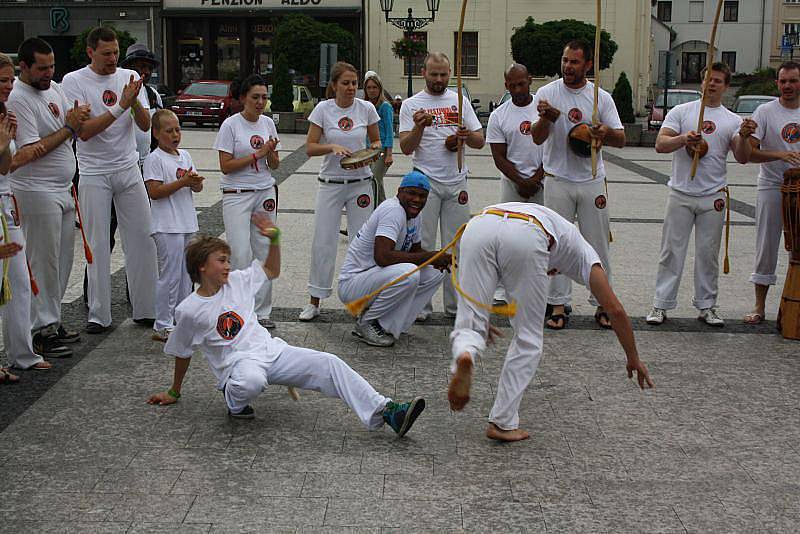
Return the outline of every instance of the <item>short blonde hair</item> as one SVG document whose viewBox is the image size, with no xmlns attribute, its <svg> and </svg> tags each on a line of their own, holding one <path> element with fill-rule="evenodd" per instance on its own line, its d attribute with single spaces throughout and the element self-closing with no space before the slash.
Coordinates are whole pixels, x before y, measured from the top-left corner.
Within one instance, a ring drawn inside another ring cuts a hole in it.
<svg viewBox="0 0 800 534">
<path fill-rule="evenodd" d="M 151 119 L 151 125 L 153 130 L 161 130 L 162 126 L 162 122 L 168 118 L 166 117 L 173 117 L 177 121 L 178 119 L 176 114 L 172 111 L 168 109 L 158 109 L 154 114 Z"/>
</svg>

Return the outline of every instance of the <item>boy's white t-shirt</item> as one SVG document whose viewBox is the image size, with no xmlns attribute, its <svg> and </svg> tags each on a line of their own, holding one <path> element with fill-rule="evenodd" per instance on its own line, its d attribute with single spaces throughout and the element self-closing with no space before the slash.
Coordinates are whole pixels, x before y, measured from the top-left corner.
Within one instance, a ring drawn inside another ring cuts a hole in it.
<svg viewBox="0 0 800 534">
<path fill-rule="evenodd" d="M 433 116 L 433 124 L 424 129 L 420 143 L 414 151 L 412 159 L 413 166 L 430 178 L 444 184 L 458 183 L 466 177 L 468 169 L 465 163 L 460 173 L 458 169 L 457 153 L 449 151 L 445 145 L 447 137 L 458 132 L 458 94 L 447 88 L 442 95 L 432 95 L 423 90 L 402 102 L 399 118 L 400 122 L 399 132 L 410 132 L 414 126 L 413 116 L 416 111 L 423 110 Z M 482 126 L 475 113 L 470 102 L 465 99 L 462 106 L 463 114 L 463 123 L 467 130 L 472 131 L 480 130 Z"/>
<path fill-rule="evenodd" d="M 21 81 L 16 81 L 6 104 L 7 108 L 17 116 L 16 144 L 21 147 L 38 142 L 42 139 L 65 127 L 66 112 L 72 108 L 59 84 L 52 81 L 48 90 L 39 90 Z M 69 140 L 59 145 L 44 156 L 15 170 L 10 177 L 12 189 L 24 191 L 65 191 L 70 189 L 76 168 L 75 156 Z"/>
<path fill-rule="evenodd" d="M 367 270 L 377 265 L 374 259 L 374 245 L 376 237 L 383 236 L 395 242 L 395 250 L 409 252 L 414 244 L 421 242 L 421 224 L 419 215 L 409 220 L 397 197 L 392 197 L 381 203 L 369 217 L 350 244 L 344 261 L 341 268 L 339 280 L 346 280 L 359 273 Z"/>
<path fill-rule="evenodd" d="M 506 153 L 507 159 L 515 166 L 520 175 L 526 178 L 532 177 L 542 164 L 543 147 L 534 143 L 532 139 L 532 130 L 533 126 L 539 118 L 535 98 L 526 106 L 518 106 L 510 99 L 493 111 L 490 116 L 487 128 L 487 143 L 507 144 Z"/>
<path fill-rule="evenodd" d="M 691 178 L 692 158 L 683 147 L 673 153 L 671 174 L 668 184 L 670 188 L 690 196 L 703 196 L 715 193 L 727 185 L 727 166 L 726 161 L 733 137 L 738 134 L 742 118 L 721 105 L 717 107 L 705 107 L 702 137 L 709 144 L 709 150 L 705 156 L 699 159 L 695 177 Z M 700 106 L 700 100 L 678 105 L 670 110 L 664 120 L 662 126 L 680 134 L 696 130 Z"/>
<path fill-rule="evenodd" d="M 197 216 L 194 208 L 191 188 L 183 187 L 167 197 L 151 200 L 151 235 L 155 233 L 194 233 L 198 231 L 198 225 Z M 157 181 L 166 184 L 172 183 L 183 177 L 187 172 L 195 170 L 191 156 L 186 150 L 178 149 L 178 155 L 170 154 L 159 147 L 149 154 L 143 164 L 143 179 Z"/>
<path fill-rule="evenodd" d="M 354 152 L 364 148 L 364 139 L 368 137 L 367 132 L 367 126 L 379 123 L 380 118 L 374 106 L 369 102 L 356 98 L 351 106 L 347 108 L 339 108 L 334 98 L 320 102 L 309 115 L 308 120 L 322 129 L 323 143 L 340 145 Z M 357 169 L 347 170 L 342 168 L 340 162 L 344 157 L 329 153 L 324 156 L 320 173 L 321 177 L 331 179 L 350 179 L 369 178 L 372 174 L 370 167 L 366 166 Z"/>
<path fill-rule="evenodd" d="M 761 149 L 767 151 L 800 151 L 800 108 L 796 109 L 785 108 L 778 99 L 771 102 L 763 104 L 757 108 L 751 119 L 756 122 L 757 128 L 753 137 L 760 141 Z M 776 189 L 783 185 L 783 173 L 794 165 L 781 160 L 777 160 L 760 164 L 757 188 L 760 190 L 765 189 Z"/>
<path fill-rule="evenodd" d="M 271 138 L 278 138 L 277 130 L 272 119 L 262 114 L 256 122 L 248 121 L 240 112 L 224 120 L 220 127 L 213 148 L 230 154 L 236 159 L 252 155 Z M 220 183 L 221 188 L 250 189 L 268 189 L 274 186 L 276 182 L 267 163 L 265 158 L 258 161 L 258 171 L 253 164 L 229 174 L 223 174 Z M 278 143 L 276 150 L 281 147 Z"/>
<path fill-rule="evenodd" d="M 133 111 L 129 107 L 107 128 L 87 141 L 77 140 L 77 156 L 80 175 L 101 175 L 125 169 L 137 164 L 139 159 L 136 149 L 135 122 L 133 116 Z M 68 100 L 91 105 L 91 119 L 103 115 L 119 103 L 124 88 L 130 81 L 131 76 L 137 81 L 140 75 L 131 69 L 117 68 L 114 74 L 100 75 L 91 70 L 90 65 L 64 75 L 61 85 Z M 138 96 L 139 103 L 148 111 L 149 105 L 146 90 L 142 86 Z"/>
<path fill-rule="evenodd" d="M 171 333 L 164 349 L 165 354 L 188 359 L 196 349 L 201 351 L 218 381 L 217 387 L 221 389 L 229 377 L 236 362 L 246 359 L 254 359 L 269 363 L 275 361 L 288 344 L 280 338 L 273 338 L 267 330 L 258 323 L 255 311 L 255 294 L 268 279 L 259 260 L 254 260 L 248 268 L 231 272 L 227 283 L 212 297 L 203 297 L 193 292 L 177 306 L 175 313 L 176 326 Z"/>
<path fill-rule="evenodd" d="M 561 112 L 559 117 L 550 127 L 550 133 L 543 146 L 544 169 L 546 173 L 571 182 L 581 183 L 594 181 L 592 174 L 591 158 L 585 158 L 575 155 L 568 145 L 568 133 L 579 123 L 591 124 L 594 105 L 594 84 L 588 81 L 581 89 L 571 89 L 564 84 L 562 78 L 549 83 L 536 92 L 536 103 L 546 99 L 552 107 L 556 108 Z M 599 121 L 613 130 L 624 129 L 611 94 L 600 88 L 598 96 Z M 603 160 L 602 149 L 598 152 L 596 180 L 602 180 L 606 175 Z"/>
</svg>

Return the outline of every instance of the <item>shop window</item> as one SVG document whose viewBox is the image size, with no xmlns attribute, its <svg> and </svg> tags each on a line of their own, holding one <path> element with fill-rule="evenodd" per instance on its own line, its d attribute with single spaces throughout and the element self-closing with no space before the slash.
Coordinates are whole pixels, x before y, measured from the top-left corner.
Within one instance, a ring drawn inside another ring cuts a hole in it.
<svg viewBox="0 0 800 534">
<path fill-rule="evenodd" d="M 10 21 L 0 22 L 0 51 L 5 52 L 16 52 L 21 42 L 25 39 L 24 34 L 24 26 L 22 22 L 18 21 L 8 22 Z"/>
<path fill-rule="evenodd" d="M 736 51 L 723 51 L 721 54 L 721 61 L 726 64 L 730 68 L 731 72 L 736 72 Z"/>
<path fill-rule="evenodd" d="M 725 1 L 723 9 L 723 22 L 738 22 L 739 5 L 739 1 Z"/>
<path fill-rule="evenodd" d="M 410 65 L 412 74 L 417 76 L 421 75 L 421 70 L 424 65 L 425 54 L 411 59 Z M 411 39 L 425 44 L 427 50 L 427 32 L 412 32 L 408 35 Z M 408 76 L 409 72 L 408 73 L 409 62 L 404 62 L 404 76 Z"/>
<path fill-rule="evenodd" d="M 478 32 L 465 32 L 462 33 L 462 76 L 478 76 Z M 454 31 L 454 52 L 452 62 L 455 68 L 455 59 L 457 56 L 458 33 Z"/>
<path fill-rule="evenodd" d="M 200 29 L 195 22 L 187 21 L 175 26 L 176 29 L 180 28 L 177 40 L 177 54 L 179 66 L 180 87 L 184 87 L 195 80 L 202 79 L 209 77 L 204 72 L 204 66 L 203 62 L 205 45 Z"/>
<path fill-rule="evenodd" d="M 260 74 L 262 77 L 266 77 L 272 73 L 273 55 L 272 41 L 274 33 L 274 29 L 272 24 L 267 22 L 253 22 L 250 27 L 252 37 L 253 63 L 253 72 Z"/>
<path fill-rule="evenodd" d="M 238 77 L 240 72 L 240 47 L 239 26 L 239 22 L 222 22 L 217 25 L 216 39 L 217 63 L 217 78 L 223 80 L 232 80 Z"/>
</svg>

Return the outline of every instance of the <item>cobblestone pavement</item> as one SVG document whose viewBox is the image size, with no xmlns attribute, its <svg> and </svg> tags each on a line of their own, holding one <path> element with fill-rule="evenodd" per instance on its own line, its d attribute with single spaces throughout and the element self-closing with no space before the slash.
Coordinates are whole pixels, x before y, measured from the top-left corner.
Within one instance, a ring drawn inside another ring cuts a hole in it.
<svg viewBox="0 0 800 534">
<path fill-rule="evenodd" d="M 755 167 L 731 166 L 734 219 L 731 275 L 720 277 L 720 311 L 729 323 L 716 331 L 699 324 L 691 307 L 692 257 L 688 259 L 678 308 L 662 328 L 649 327 L 642 322 L 652 299 L 669 160 L 648 149 L 608 150 L 615 285 L 634 321 L 639 348 L 658 386 L 642 393 L 625 377 L 624 356 L 612 333 L 595 328 L 583 288 L 575 288 L 575 318 L 567 331 L 545 333 L 545 357 L 521 407 L 521 426 L 532 433 L 528 441 L 505 445 L 488 441 L 483 434 L 508 338 L 486 353 L 477 366 L 472 400 L 463 413 L 450 413 L 446 400 L 449 320 L 438 312 L 427 325 L 417 325 L 391 349 L 368 348 L 353 339 L 350 320 L 336 299 L 326 300 L 320 321 L 310 324 L 295 322 L 305 295 L 318 159 L 305 160 L 301 136 L 284 136 L 279 222 L 284 231 L 284 269 L 275 289 L 277 335 L 291 343 L 337 353 L 383 393 L 399 400 L 424 394 L 429 405 L 407 437 L 398 441 L 390 430 L 367 432 L 342 403 L 307 391 L 294 403 L 282 387 L 269 387 L 255 404 L 256 420 L 232 422 L 202 358 L 192 364 L 180 403 L 171 407 L 149 407 L 145 397 L 171 383 L 172 363 L 144 329 L 127 320 L 123 270 L 114 275 L 114 320 L 117 327 L 105 336 L 85 337 L 74 358 L 61 361 L 48 373 L 22 372 L 23 385 L 0 388 L 0 462 L 0 532 L 117 532 L 121 533 L 294 532 L 334 533 L 445 532 L 796 532 L 800 516 L 800 393 L 794 382 L 800 373 L 800 345 L 774 334 L 774 318 L 781 284 L 770 293 L 768 322 L 754 329 L 740 324 L 753 292 L 747 281 L 753 259 Z M 196 201 L 204 231 L 222 233 L 212 130 L 193 130 L 183 140 L 210 183 Z M 472 210 L 497 200 L 498 185 L 488 149 L 468 154 Z M 66 323 L 78 328 L 86 321 L 79 291 L 83 265 L 77 262 L 65 306 Z M 410 159 L 400 156 L 387 181 L 391 189 L 410 166 Z M 114 269 L 123 264 L 117 251 Z M 781 257 L 781 281 L 787 265 Z"/>
</svg>

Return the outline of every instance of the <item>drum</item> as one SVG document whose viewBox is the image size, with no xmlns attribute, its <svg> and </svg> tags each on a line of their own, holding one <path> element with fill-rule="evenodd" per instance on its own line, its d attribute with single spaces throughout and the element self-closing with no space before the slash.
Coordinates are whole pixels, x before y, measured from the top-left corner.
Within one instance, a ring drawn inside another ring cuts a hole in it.
<svg viewBox="0 0 800 534">
<path fill-rule="evenodd" d="M 704 139 L 699 142 L 697 151 L 699 152 L 699 158 L 703 158 L 707 153 L 709 149 L 708 143 Z M 686 145 L 685 149 L 690 158 L 694 158 L 694 154 L 695 150 L 689 145 Z"/>
<path fill-rule="evenodd" d="M 340 164 L 343 169 L 350 170 L 361 168 L 371 164 L 379 158 L 383 150 L 379 148 L 366 148 L 354 152 L 349 156 L 342 158 Z"/>
<path fill-rule="evenodd" d="M 574 154 L 585 159 L 591 157 L 591 143 L 592 139 L 590 133 L 590 125 L 585 123 L 579 123 L 570 130 L 568 134 L 568 145 Z"/>
<path fill-rule="evenodd" d="M 784 183 L 781 187 L 782 199 L 782 209 L 785 247 L 790 253 L 790 260 L 780 305 L 777 324 L 784 338 L 791 339 L 800 339 L 800 169 L 796 168 L 784 171 Z"/>
</svg>

